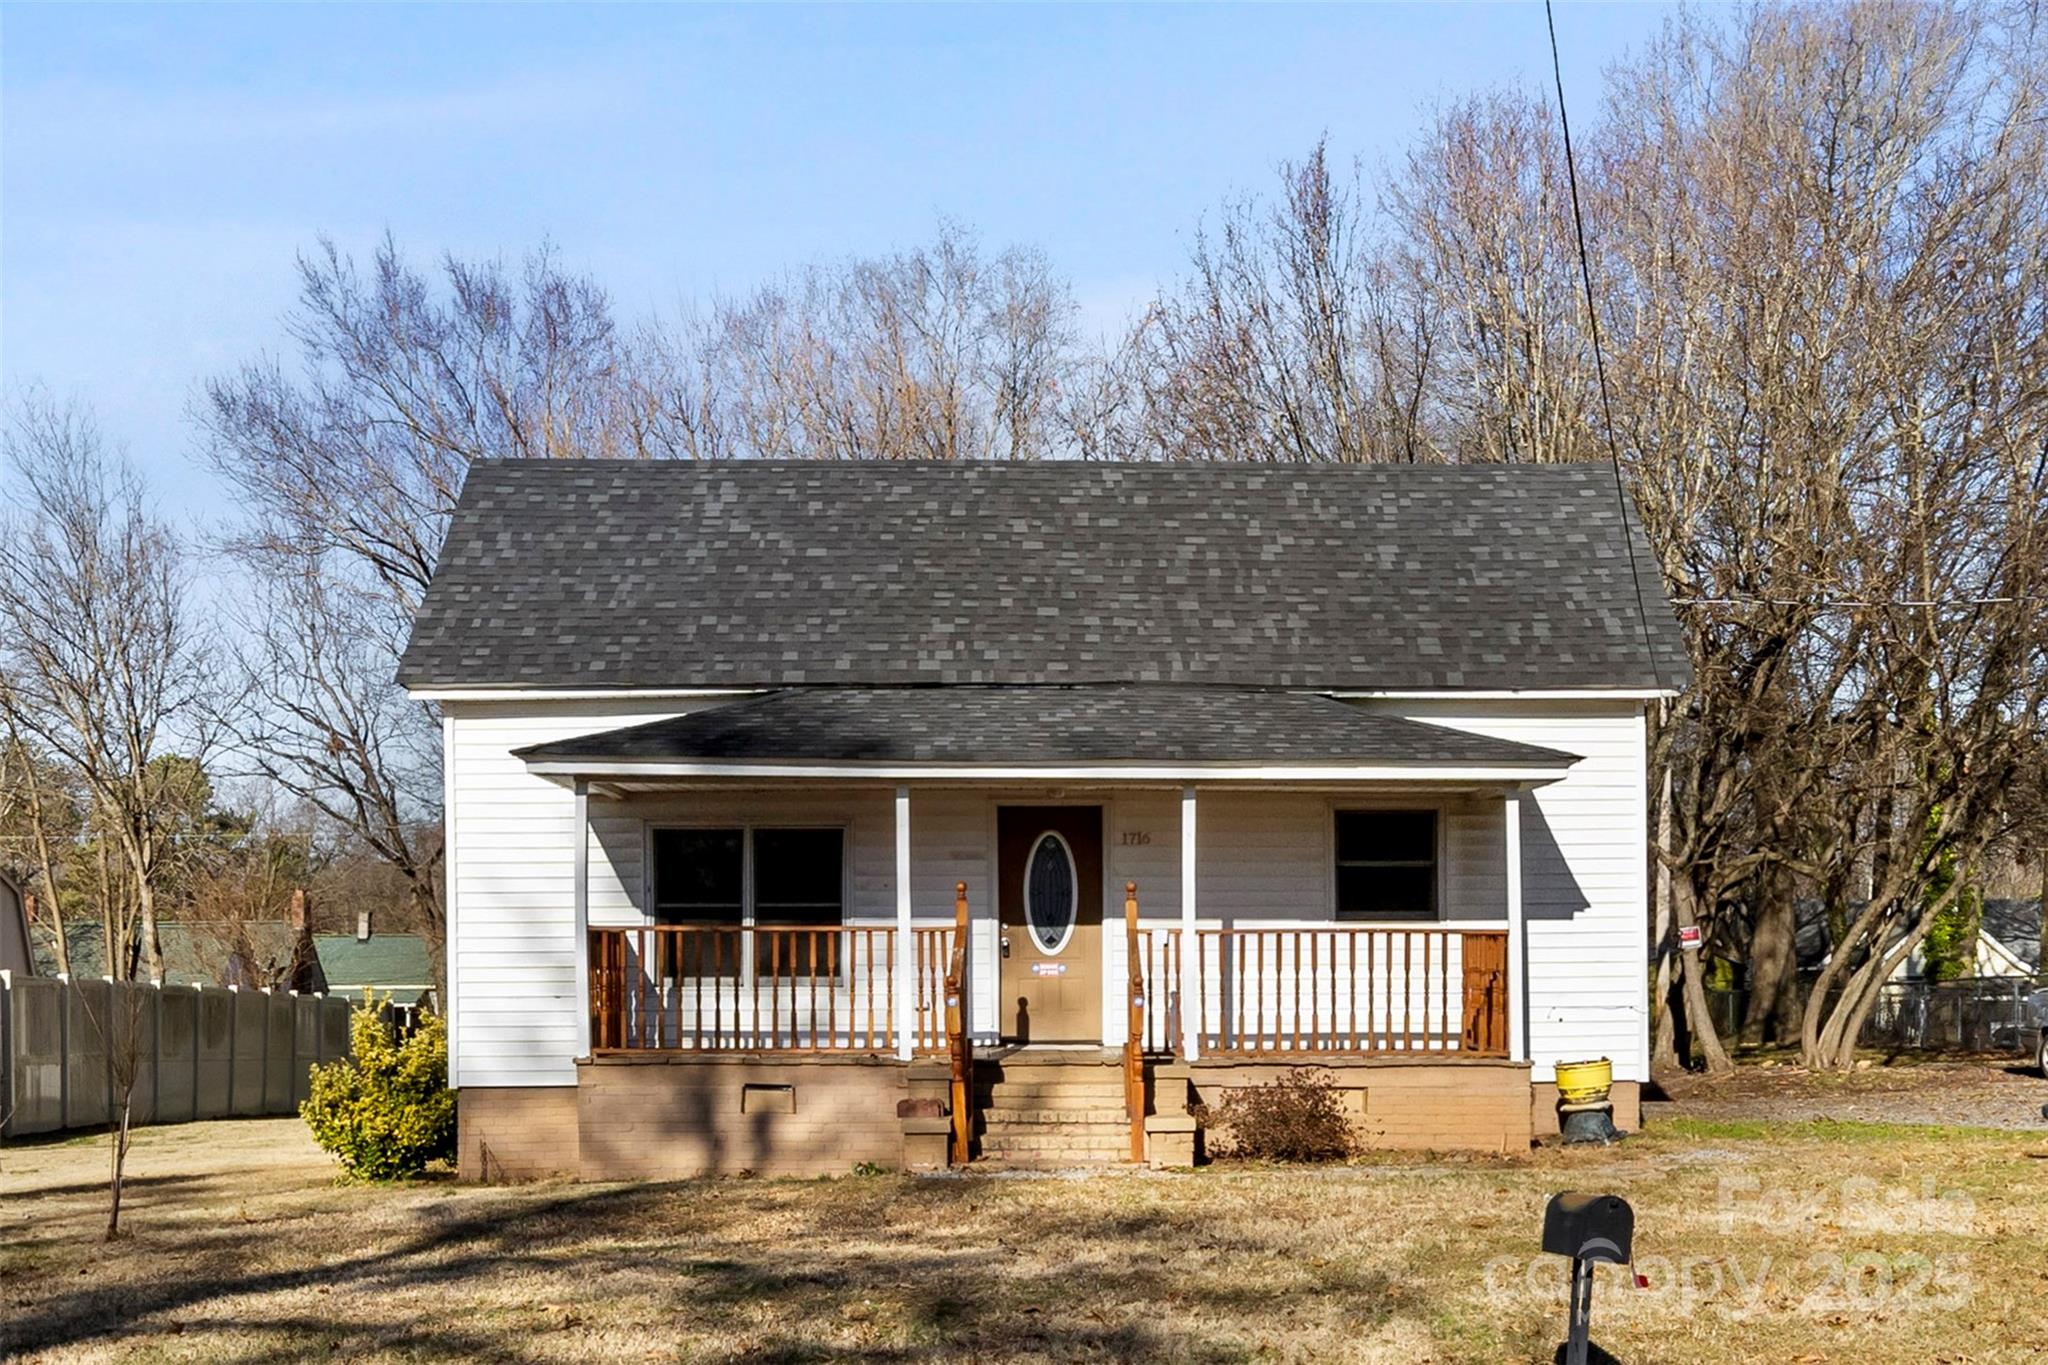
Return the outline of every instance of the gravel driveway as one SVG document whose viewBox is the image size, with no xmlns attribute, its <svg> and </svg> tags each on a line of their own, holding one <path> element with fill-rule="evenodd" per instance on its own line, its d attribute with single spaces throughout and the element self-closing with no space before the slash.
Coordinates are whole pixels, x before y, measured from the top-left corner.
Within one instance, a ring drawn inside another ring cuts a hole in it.
<svg viewBox="0 0 2048 1365">
<path fill-rule="evenodd" d="M 1690 1075 L 1662 1080 L 1668 1100 L 1645 1102 L 1646 1119 L 1679 1116 L 1724 1120 L 1759 1119 L 1848 1121 L 2048 1131 L 2041 1107 L 2048 1102 L 2048 1081 L 2012 1058 L 1872 1063 L 1852 1073 L 1812 1073 L 1787 1064 L 1745 1062 L 1730 1076 L 1718 1078 Z"/>
</svg>

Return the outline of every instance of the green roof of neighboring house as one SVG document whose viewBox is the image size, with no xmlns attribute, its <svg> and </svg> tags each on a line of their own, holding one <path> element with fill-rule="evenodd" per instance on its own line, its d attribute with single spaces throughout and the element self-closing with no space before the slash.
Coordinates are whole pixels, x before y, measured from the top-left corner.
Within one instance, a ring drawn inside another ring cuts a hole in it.
<svg viewBox="0 0 2048 1365">
<path fill-rule="evenodd" d="M 238 983 L 233 962 L 237 942 L 247 942 L 264 973 L 286 974 L 293 961 L 297 932 L 284 922 L 259 922 L 237 925 L 168 921 L 159 924 L 159 942 L 164 955 L 166 983 L 177 985 L 221 985 Z M 72 975 L 89 978 L 107 975 L 102 924 L 94 920 L 66 920 L 65 928 Z M 55 949 L 46 924 L 36 923 L 31 930 L 37 973 L 54 976 L 58 971 Z"/>
<path fill-rule="evenodd" d="M 393 996 L 398 1004 L 411 1004 L 434 989 L 435 977 L 425 938 L 415 933 L 375 934 L 366 941 L 347 934 L 315 935 L 315 947 L 330 994 L 360 1000 L 366 991 L 374 990 L 379 996 Z"/>
</svg>

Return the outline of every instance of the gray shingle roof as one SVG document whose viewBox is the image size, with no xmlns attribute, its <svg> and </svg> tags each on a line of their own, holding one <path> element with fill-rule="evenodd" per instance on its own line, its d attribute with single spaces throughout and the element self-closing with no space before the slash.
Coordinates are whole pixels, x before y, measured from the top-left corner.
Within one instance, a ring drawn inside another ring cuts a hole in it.
<svg viewBox="0 0 2048 1365">
<path fill-rule="evenodd" d="M 1121 762 L 1378 764 L 1559 769 L 1577 760 L 1570 754 L 1379 714 L 1316 694 L 1135 686 L 1057 687 L 969 687 L 791 690 L 728 703 L 671 719 L 533 746 L 517 751 L 527 761 L 783 761 L 1067 764 Z"/>
<path fill-rule="evenodd" d="M 1685 650 L 1648 549 L 1622 516 L 1608 466 L 1337 466 L 518 461 L 473 466 L 399 675 L 408 687 L 655 687 L 1137 682 L 1342 689 L 1642 688 L 1684 683 Z M 1631 549 L 1648 611 L 1639 611 Z"/>
<path fill-rule="evenodd" d="M 2040 960 L 2042 916 L 2042 903 L 2038 900 L 2002 899 L 1987 899 L 1983 904 L 1981 928 L 1994 937 L 2028 968 L 2038 971 L 2042 965 Z"/>
</svg>

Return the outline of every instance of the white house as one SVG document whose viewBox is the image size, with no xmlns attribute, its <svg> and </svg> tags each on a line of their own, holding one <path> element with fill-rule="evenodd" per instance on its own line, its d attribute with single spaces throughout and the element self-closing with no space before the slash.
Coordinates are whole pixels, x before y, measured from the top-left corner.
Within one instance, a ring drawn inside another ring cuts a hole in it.
<svg viewBox="0 0 2048 1365">
<path fill-rule="evenodd" d="M 465 1175 L 666 1175 L 718 1169 L 807 1172 L 988 1157 L 1018 1162 L 1191 1157 L 1190 1104 L 1305 1062 L 1332 1069 L 1361 1134 L 1387 1144 L 1518 1149 L 1555 1121 L 1552 1070 L 1561 1059 L 1612 1058 L 1619 1122 L 1631 1126 L 1647 1071 L 1645 707 L 1685 685 L 1685 653 L 1655 568 L 1607 467 L 505 462 L 473 468 L 402 667 L 402 682 L 443 712 L 449 876 L 448 1001 Z"/>
</svg>

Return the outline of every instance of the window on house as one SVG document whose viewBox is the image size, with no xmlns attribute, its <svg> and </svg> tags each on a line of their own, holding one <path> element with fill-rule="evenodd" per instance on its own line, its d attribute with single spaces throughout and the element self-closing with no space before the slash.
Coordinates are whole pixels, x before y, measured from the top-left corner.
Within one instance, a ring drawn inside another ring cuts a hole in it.
<svg viewBox="0 0 2048 1365">
<path fill-rule="evenodd" d="M 1437 917 L 1437 812 L 1430 810 L 1339 811 L 1336 816 L 1336 912 L 1338 920 L 1371 922 L 1433 919 Z"/>
<path fill-rule="evenodd" d="M 838 829 L 762 829 L 754 830 L 754 921 L 759 924 L 827 925 L 840 923 L 843 911 L 843 831 Z"/>
<path fill-rule="evenodd" d="M 654 908 L 656 921 L 666 924 L 742 924 L 744 917 L 744 831 L 737 829 L 665 829 L 654 832 Z"/>
<path fill-rule="evenodd" d="M 653 835 L 653 911 L 660 924 L 770 929 L 837 925 L 843 919 L 844 833 L 838 829 L 657 829 Z M 839 936 L 799 931 L 751 934 L 755 972 L 780 976 L 836 975 L 839 961 Z M 733 976 L 746 952 L 740 935 L 689 935 L 664 945 L 661 975 L 674 977 Z"/>
</svg>

